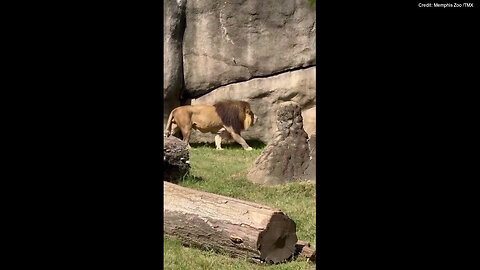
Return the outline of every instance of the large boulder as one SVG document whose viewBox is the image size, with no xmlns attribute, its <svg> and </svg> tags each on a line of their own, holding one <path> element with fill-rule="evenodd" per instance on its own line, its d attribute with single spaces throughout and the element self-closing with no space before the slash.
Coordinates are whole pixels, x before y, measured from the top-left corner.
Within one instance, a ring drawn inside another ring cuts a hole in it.
<svg viewBox="0 0 480 270">
<path fill-rule="evenodd" d="M 256 77 L 267 76 L 289 70 L 316 65 L 316 18 L 315 9 L 304 0 L 187 0 L 186 15 L 187 25 L 185 30 L 183 50 L 186 93 L 189 97 L 197 97 L 217 87 L 231 83 L 243 81 Z"/>
<path fill-rule="evenodd" d="M 164 2 L 164 46 L 163 50 L 164 54 L 164 79 L 163 83 L 164 87 L 164 125 L 166 124 L 166 120 L 172 109 L 180 105 L 180 99 L 184 85 L 183 76 L 183 53 L 182 48 L 183 40 L 183 36 L 185 28 L 185 0 L 169 0 Z"/>
<path fill-rule="evenodd" d="M 274 138 L 266 147 L 255 161 L 247 174 L 247 179 L 252 182 L 267 185 L 272 185 L 283 184 L 294 181 L 304 180 L 308 180 L 305 173 L 310 163 L 310 152 L 308 142 L 308 136 L 303 129 L 303 121 L 300 107 L 297 103 L 290 101 L 281 104 L 277 112 L 277 131 L 274 136 Z"/>
<path fill-rule="evenodd" d="M 176 183 L 184 177 L 188 173 L 190 169 L 189 158 L 189 154 L 186 143 L 175 137 L 172 136 L 164 138 L 164 159 L 163 163 L 164 167 L 164 181 Z"/>
<path fill-rule="evenodd" d="M 316 106 L 314 106 L 310 108 L 302 111 L 303 122 L 304 126 L 303 127 L 310 139 L 316 132 Z"/>
<path fill-rule="evenodd" d="M 257 123 L 249 129 L 240 134 L 247 140 L 257 140 L 267 143 L 273 138 L 273 135 L 277 129 L 276 122 L 277 117 L 276 112 L 278 105 L 286 101 L 295 101 L 305 113 L 304 123 L 308 129 L 309 135 L 315 132 L 315 108 L 316 101 L 315 80 L 315 67 L 304 69 L 288 72 L 265 78 L 258 78 L 243 82 L 232 84 L 218 88 L 196 99 L 189 100 L 192 105 L 203 104 L 213 104 L 218 101 L 228 99 L 242 100 L 250 103 L 252 110 L 258 118 Z M 197 131 L 193 131 L 190 140 L 192 142 L 214 142 L 214 136 L 211 134 L 204 134 Z"/>
</svg>

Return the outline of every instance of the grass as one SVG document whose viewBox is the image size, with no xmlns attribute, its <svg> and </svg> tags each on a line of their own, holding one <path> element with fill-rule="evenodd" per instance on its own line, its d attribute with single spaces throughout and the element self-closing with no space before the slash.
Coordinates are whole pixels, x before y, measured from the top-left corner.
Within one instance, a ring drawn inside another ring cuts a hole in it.
<svg viewBox="0 0 480 270">
<path fill-rule="evenodd" d="M 213 145 L 192 144 L 190 155 L 191 172 L 179 185 L 195 189 L 263 204 L 279 208 L 291 218 L 297 224 L 297 235 L 299 240 L 311 242 L 312 248 L 316 248 L 315 235 L 315 184 L 310 182 L 300 182 L 292 183 L 281 186 L 263 186 L 249 182 L 246 178 L 246 173 L 248 169 L 264 148 L 264 144 L 248 142 L 255 150 L 247 151 L 235 144 L 224 146 L 225 150 L 221 151 L 215 150 Z M 178 240 L 164 236 L 164 269 L 279 269 L 314 269 L 314 265 L 302 259 L 282 264 L 266 266 L 253 263 L 240 259 L 231 258 L 223 254 L 182 246 Z"/>
</svg>

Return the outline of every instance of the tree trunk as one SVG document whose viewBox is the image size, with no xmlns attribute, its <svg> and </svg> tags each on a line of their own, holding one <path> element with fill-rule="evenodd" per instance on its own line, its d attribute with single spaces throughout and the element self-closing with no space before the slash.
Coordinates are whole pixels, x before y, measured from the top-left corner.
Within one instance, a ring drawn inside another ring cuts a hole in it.
<svg viewBox="0 0 480 270">
<path fill-rule="evenodd" d="M 228 197 L 182 187 L 168 182 L 164 182 L 164 232 L 168 235 L 176 237 L 185 243 L 207 248 L 224 251 L 234 257 L 242 257 L 250 259 L 260 259 L 270 263 L 278 263 L 290 258 L 294 253 L 297 240 L 295 222 L 279 210 L 271 207 Z"/>
</svg>

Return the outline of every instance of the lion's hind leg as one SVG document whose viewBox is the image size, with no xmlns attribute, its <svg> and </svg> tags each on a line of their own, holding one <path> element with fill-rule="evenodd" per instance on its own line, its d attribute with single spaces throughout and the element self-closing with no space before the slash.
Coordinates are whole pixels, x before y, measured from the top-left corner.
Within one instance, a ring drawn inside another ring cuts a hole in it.
<svg viewBox="0 0 480 270">
<path fill-rule="evenodd" d="M 187 149 L 191 149 L 191 147 L 189 143 L 189 141 L 191 133 L 191 125 L 187 125 L 187 126 L 180 127 L 181 132 L 183 137 L 183 141 L 187 144 Z"/>
<path fill-rule="evenodd" d="M 169 136 L 172 136 L 179 137 L 180 129 L 176 124 L 172 124 L 171 132 L 166 134 Z"/>
<path fill-rule="evenodd" d="M 191 149 L 191 147 L 189 143 L 190 136 L 191 132 L 191 129 L 185 128 L 185 132 L 183 128 L 182 131 L 181 129 L 183 137 L 183 141 L 187 144 L 187 149 Z"/>
<path fill-rule="evenodd" d="M 190 149 L 191 147 L 189 143 L 190 136 L 192 127 L 192 122 L 191 115 L 187 113 L 177 113 L 175 116 L 175 121 L 177 125 L 177 127 L 180 131 L 182 136 L 182 140 L 187 144 L 187 148 Z"/>
</svg>

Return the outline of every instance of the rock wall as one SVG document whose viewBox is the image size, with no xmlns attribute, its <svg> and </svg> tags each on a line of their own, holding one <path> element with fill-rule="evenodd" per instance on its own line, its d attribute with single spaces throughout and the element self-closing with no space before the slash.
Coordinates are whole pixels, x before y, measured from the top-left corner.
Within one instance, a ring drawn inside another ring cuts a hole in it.
<svg viewBox="0 0 480 270">
<path fill-rule="evenodd" d="M 276 131 L 275 118 L 275 107 L 286 101 L 294 101 L 300 104 L 305 121 L 305 128 L 309 135 L 315 132 L 315 109 L 316 21 L 315 8 L 309 5 L 307 0 L 166 0 L 164 5 L 165 35 L 164 58 L 164 99 L 165 103 L 164 122 L 172 109 L 184 104 L 209 104 L 222 99 L 238 99 L 250 102 L 254 112 L 258 117 L 258 124 L 241 134 L 248 140 L 259 140 L 267 143 Z M 214 136 L 193 132 L 191 142 L 213 142 Z"/>
<path fill-rule="evenodd" d="M 311 135 L 308 140 L 310 160 L 307 169 L 306 168 L 304 179 L 306 180 L 310 180 L 316 182 L 316 135 L 315 133 L 311 134 Z"/>
<path fill-rule="evenodd" d="M 186 4 L 185 0 L 166 0 L 164 3 L 164 59 L 164 79 L 163 83 L 164 95 L 164 127 L 165 127 L 168 115 L 173 108 L 180 106 L 180 98 L 184 87 L 183 66 L 183 39 L 185 28 L 185 4 Z"/>
<path fill-rule="evenodd" d="M 314 134 L 316 133 L 316 106 L 314 106 L 310 108 L 305 110 L 302 110 L 303 123 L 303 127 L 307 134 L 308 134 L 309 138 Z M 302 107 L 305 108 L 306 106 Z"/>
<path fill-rule="evenodd" d="M 187 20 L 183 52 L 184 60 L 186 90 L 191 97 L 196 97 L 207 92 L 211 89 L 234 82 L 244 81 L 256 77 L 274 74 L 291 69 L 316 65 L 315 9 L 309 5 L 307 0 L 217 0 L 188 0 L 186 12 Z"/>
<path fill-rule="evenodd" d="M 251 104 L 252 111 L 257 115 L 258 119 L 256 124 L 246 131 L 242 131 L 242 136 L 247 140 L 259 140 L 268 143 L 277 129 L 276 124 L 276 111 L 279 104 L 288 101 L 293 101 L 299 104 L 301 108 L 308 110 L 305 116 L 304 122 L 309 124 L 309 131 L 313 134 L 315 125 L 315 114 L 311 112 L 316 103 L 315 80 L 315 67 L 288 72 L 266 78 L 258 78 L 243 82 L 220 87 L 201 97 L 190 101 L 191 105 L 202 104 L 211 104 L 224 99 L 235 99 L 247 101 Z M 191 134 L 191 142 L 214 142 L 214 136 L 196 131 Z"/>
</svg>

